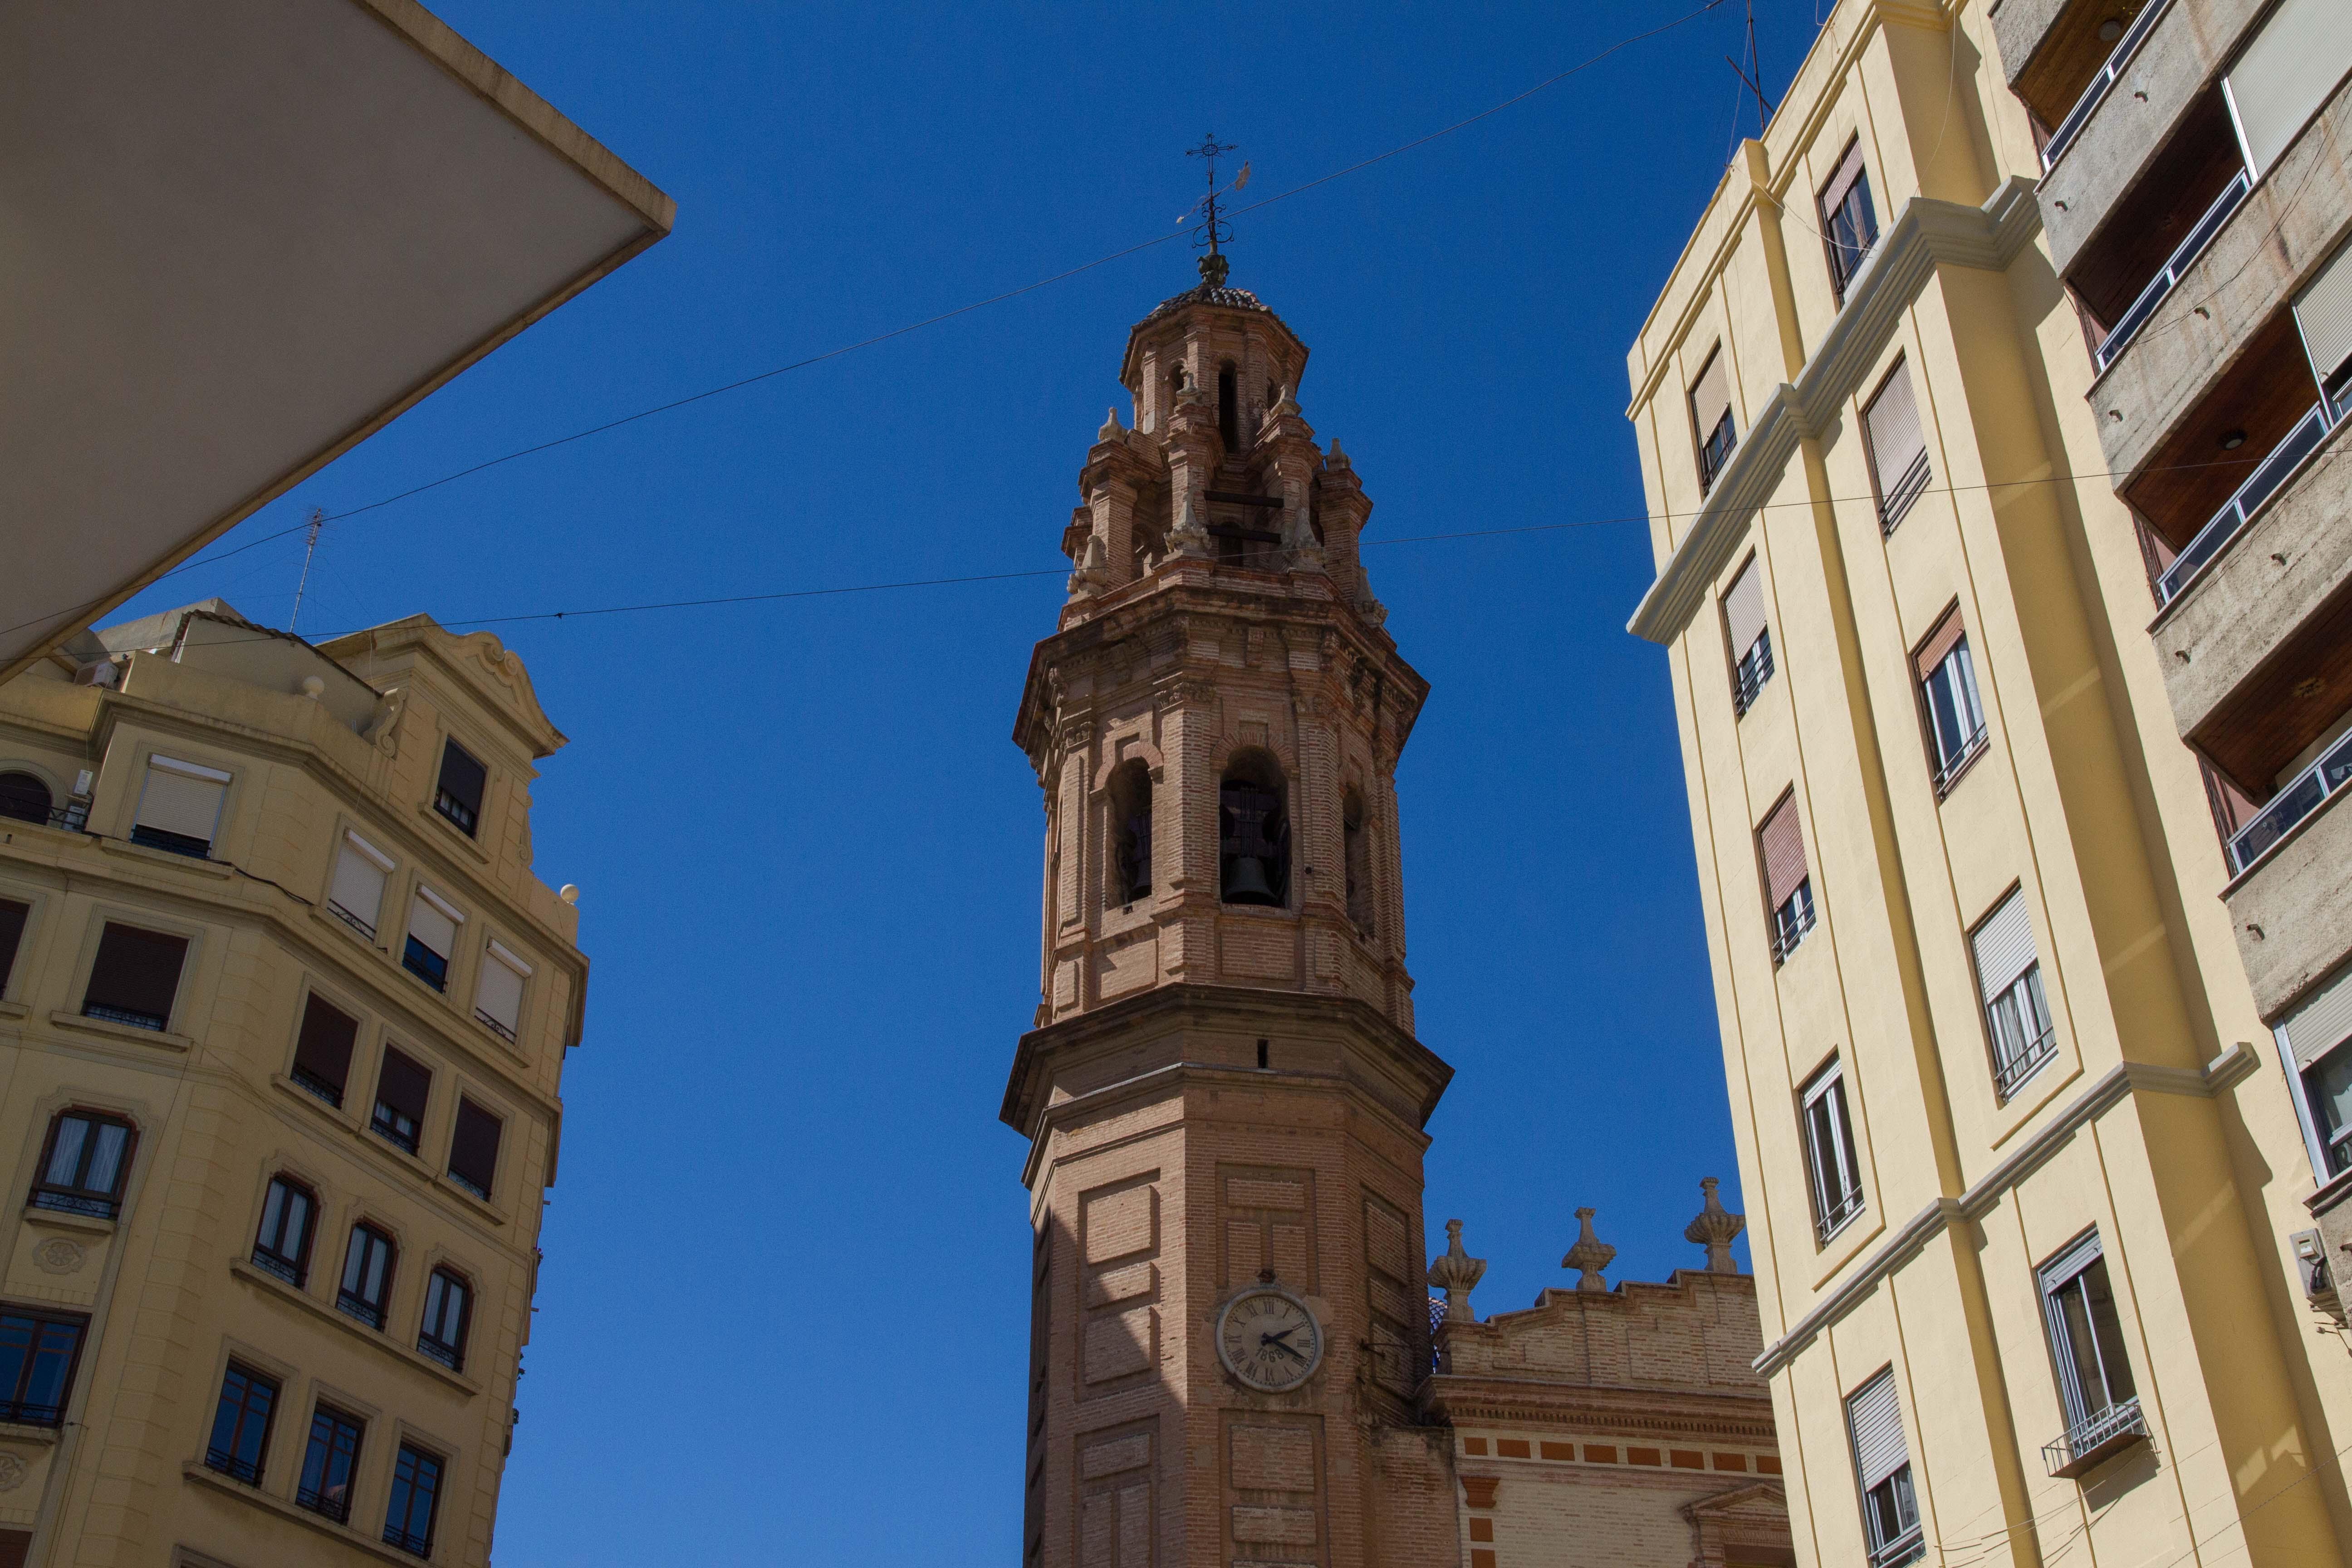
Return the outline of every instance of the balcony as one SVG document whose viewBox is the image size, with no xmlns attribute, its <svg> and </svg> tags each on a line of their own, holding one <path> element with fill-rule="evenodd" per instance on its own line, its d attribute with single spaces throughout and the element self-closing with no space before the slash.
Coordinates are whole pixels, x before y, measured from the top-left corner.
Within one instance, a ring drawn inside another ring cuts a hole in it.
<svg viewBox="0 0 2352 1568">
<path fill-rule="evenodd" d="M 2339 808 L 2352 772 L 2352 736 L 2339 741 L 2306 773 L 2278 791 L 2267 806 L 2233 841 L 2232 855 L 2244 854 L 2246 868 L 2225 891 L 2241 953 L 2261 1016 L 2273 1017 L 2352 952 L 2352 881 L 2342 869 L 2352 863 L 2352 811 Z"/>
<path fill-rule="evenodd" d="M 2054 167 L 2111 92 L 2172 0 L 2145 0 L 2137 16 L 2126 25 L 2121 15 L 2104 16 L 2088 38 L 2105 43 L 2110 27 L 2124 27 L 2105 59 L 2080 90 L 2071 110 L 2058 121 L 2041 152 L 2041 161 L 2045 173 Z M 2084 43 L 2079 26 L 2051 41 L 2061 46 L 2053 55 L 2069 55 L 2080 52 Z M 2076 14 L 2085 19 L 2119 9 L 2110 5 L 2083 6 Z M 2055 77 L 2062 60 L 2053 57 L 2049 72 L 2038 80 Z"/>
<path fill-rule="evenodd" d="M 2095 370 L 2103 372 L 2116 360 L 2202 255 L 2250 195 L 2252 182 L 2242 169 L 2228 184 L 2105 336 L 2094 353 Z"/>
<path fill-rule="evenodd" d="M 2324 396 L 2292 427 L 2286 438 L 2270 452 L 2220 511 L 2192 536 L 2189 543 L 2158 578 L 2155 587 L 2159 605 L 2168 606 L 2237 540 L 2256 516 L 2301 471 L 2342 418 L 2338 411 Z"/>
<path fill-rule="evenodd" d="M 2252 868 L 2307 818 L 2352 784 L 2352 734 L 2336 742 L 2305 772 L 2276 793 L 2269 803 L 2229 840 L 2228 848 L 2231 872 L 2240 874 Z"/>
<path fill-rule="evenodd" d="M 2078 1423 L 2058 1439 L 2042 1448 L 2048 1475 L 2057 1479 L 2072 1479 L 2082 1476 L 2126 1448 L 2147 1439 L 2148 1434 L 2139 1403 L 2136 1398 L 2111 1405 Z"/>
</svg>

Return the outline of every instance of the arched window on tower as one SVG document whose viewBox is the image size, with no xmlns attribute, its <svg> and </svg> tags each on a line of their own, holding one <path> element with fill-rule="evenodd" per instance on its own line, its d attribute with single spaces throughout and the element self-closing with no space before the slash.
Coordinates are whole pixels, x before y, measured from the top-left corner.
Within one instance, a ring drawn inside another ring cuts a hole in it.
<svg viewBox="0 0 2352 1568">
<path fill-rule="evenodd" d="M 1221 897 L 1227 903 L 1275 906 L 1286 906 L 1289 850 L 1285 781 L 1279 763 L 1268 752 L 1252 748 L 1236 753 L 1225 769 L 1220 790 Z"/>
<path fill-rule="evenodd" d="M 1241 450 L 1240 418 L 1236 368 L 1230 361 L 1221 365 L 1218 380 L 1218 413 L 1220 435 L 1228 454 Z"/>
<path fill-rule="evenodd" d="M 1343 794 L 1342 809 L 1346 905 L 1350 921 L 1368 934 L 1374 927 L 1373 878 L 1370 839 L 1362 795 L 1351 785 Z"/>
<path fill-rule="evenodd" d="M 1125 907 L 1150 893 L 1152 854 L 1152 786 L 1148 766 L 1139 758 L 1123 763 L 1113 773 L 1108 789 L 1111 889 L 1109 902 Z"/>
</svg>

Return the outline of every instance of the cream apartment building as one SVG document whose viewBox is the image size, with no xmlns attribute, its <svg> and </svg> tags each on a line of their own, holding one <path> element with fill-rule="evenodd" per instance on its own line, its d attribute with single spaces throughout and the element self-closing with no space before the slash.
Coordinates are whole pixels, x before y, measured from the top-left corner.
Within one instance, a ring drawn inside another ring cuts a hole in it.
<svg viewBox="0 0 2352 1568">
<path fill-rule="evenodd" d="M 2162 627 L 2161 561 L 2107 474 L 2152 414 L 2195 397 L 2195 361 L 2100 378 L 2105 328 L 2069 289 L 2035 121 L 2001 63 L 2011 24 L 1981 3 L 1843 0 L 1759 140 L 1740 148 L 1631 351 L 1632 405 L 1659 568 L 1632 628 L 1669 649 L 1764 1337 L 1797 1554 L 1805 1563 L 2339 1563 L 2352 1539 L 2339 1453 L 2352 1438 L 2352 1358 L 2307 1308 L 2298 1242 L 2315 1181 L 2295 1095 L 2232 929 L 2241 886 L 2205 756 L 2180 742 Z"/>
<path fill-rule="evenodd" d="M 419 616 L 313 647 L 208 603 L 78 637 L 0 688 L 0 1138 L 19 1197 L 0 1285 L 0 1563 L 252 1568 L 285 1563 L 487 1563 L 533 1290 L 543 1189 L 555 1179 L 564 1053 L 579 1040 L 587 962 L 575 946 L 576 910 L 532 874 L 529 794 L 535 763 L 562 746 L 519 659 L 487 634 L 455 637 Z"/>
</svg>

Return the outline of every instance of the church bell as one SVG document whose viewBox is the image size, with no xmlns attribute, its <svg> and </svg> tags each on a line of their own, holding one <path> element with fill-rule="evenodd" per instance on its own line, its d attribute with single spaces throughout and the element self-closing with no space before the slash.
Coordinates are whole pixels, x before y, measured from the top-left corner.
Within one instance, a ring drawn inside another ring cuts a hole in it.
<svg viewBox="0 0 2352 1568">
<path fill-rule="evenodd" d="M 1223 899 L 1225 902 L 1245 904 L 1272 905 L 1279 902 L 1266 877 L 1264 860 L 1255 856 L 1237 857 L 1231 861 L 1224 880 Z"/>
</svg>

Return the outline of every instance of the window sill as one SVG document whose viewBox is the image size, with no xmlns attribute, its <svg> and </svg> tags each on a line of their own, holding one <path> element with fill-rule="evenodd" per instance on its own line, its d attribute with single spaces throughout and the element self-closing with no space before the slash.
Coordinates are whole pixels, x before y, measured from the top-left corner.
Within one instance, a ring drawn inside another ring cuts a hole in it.
<svg viewBox="0 0 2352 1568">
<path fill-rule="evenodd" d="M 508 1211 L 480 1199 L 435 1171 L 421 1155 L 403 1148 L 360 1121 L 352 1110 L 331 1106 L 282 1073 L 271 1074 L 271 1083 L 298 1103 L 357 1140 L 359 1148 L 371 1149 L 390 1161 L 399 1173 L 435 1190 L 439 1196 L 456 1198 L 478 1215 L 503 1227 L 510 1221 Z"/>
<path fill-rule="evenodd" d="M 48 1447 L 58 1444 L 61 1437 L 61 1428 L 25 1423 L 0 1421 L 0 1441 Z"/>
<path fill-rule="evenodd" d="M 176 1052 L 189 1052 L 196 1043 L 193 1037 L 173 1032 L 151 1030 L 58 1009 L 49 1015 L 51 1024 L 58 1027 L 93 1035 L 114 1041 L 133 1043 Z"/>
<path fill-rule="evenodd" d="M 363 1552 L 379 1561 L 409 1568 L 423 1560 L 388 1546 L 363 1532 L 218 1473 L 194 1460 L 183 1462 L 182 1472 L 184 1479 L 251 1505 L 287 1521 L 310 1529 L 341 1544 Z"/>
<path fill-rule="evenodd" d="M 461 847 L 486 866 L 490 862 L 491 857 L 482 846 L 478 836 L 488 825 L 485 820 L 477 819 L 477 835 L 468 835 L 436 808 L 431 801 L 425 801 L 415 807 L 420 816 L 434 824 L 443 840 Z"/>
<path fill-rule="evenodd" d="M 390 951 L 339 916 L 328 910 L 323 904 L 313 904 L 310 911 L 313 920 L 318 921 L 341 933 L 343 938 L 376 953 L 390 956 Z"/>
<path fill-rule="evenodd" d="M 446 1196 L 453 1196 L 488 1222 L 502 1226 L 508 1223 L 509 1216 L 506 1211 L 491 1201 L 484 1199 L 445 1173 L 436 1179 L 435 1185 Z"/>
<path fill-rule="evenodd" d="M 482 1393 L 479 1384 L 400 1343 L 386 1333 L 367 1327 L 336 1309 L 240 1258 L 233 1258 L 229 1264 L 231 1274 L 260 1290 L 293 1304 L 372 1346 L 394 1360 L 424 1373 L 471 1398 Z"/>
<path fill-rule="evenodd" d="M 119 1221 L 43 1207 L 27 1203 L 22 1215 L 24 1223 L 98 1237 L 110 1237 L 117 1231 Z"/>
<path fill-rule="evenodd" d="M 195 870 L 205 875 L 222 879 L 235 876 L 235 868 L 226 862 L 155 848 L 108 836 L 98 836 L 98 842 L 104 852 L 147 862 L 155 866 Z"/>
<path fill-rule="evenodd" d="M 22 1020 L 28 1017 L 31 1010 L 26 1004 L 0 1001 L 0 1018 Z"/>
<path fill-rule="evenodd" d="M 304 1103 L 312 1110 L 331 1120 L 348 1132 L 356 1132 L 361 1130 L 359 1122 L 347 1109 L 331 1104 L 284 1073 L 273 1073 L 270 1077 L 270 1083 Z"/>
</svg>

